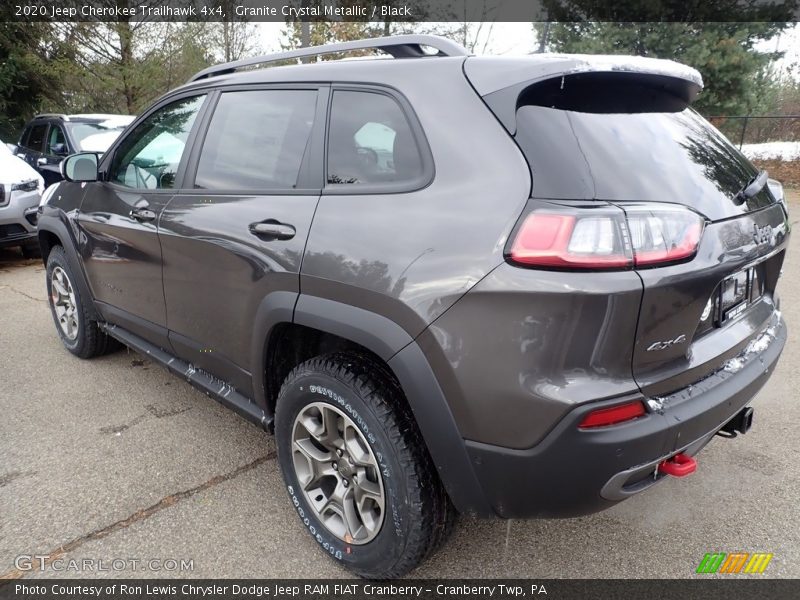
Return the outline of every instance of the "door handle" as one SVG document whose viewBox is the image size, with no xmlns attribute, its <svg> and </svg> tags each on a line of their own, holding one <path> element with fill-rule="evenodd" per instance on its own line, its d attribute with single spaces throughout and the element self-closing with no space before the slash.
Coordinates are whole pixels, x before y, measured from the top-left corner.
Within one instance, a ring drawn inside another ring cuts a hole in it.
<svg viewBox="0 0 800 600">
<path fill-rule="evenodd" d="M 275 220 L 270 219 L 262 222 L 253 223 L 249 226 L 250 232 L 257 236 L 267 238 L 278 240 L 288 240 L 293 238 L 296 233 L 296 229 L 291 225 L 281 223 Z"/>
<path fill-rule="evenodd" d="M 130 211 L 130 216 L 134 219 L 140 222 L 148 222 L 153 220 L 157 217 L 155 212 L 144 207 L 139 208 L 135 208 Z"/>
<path fill-rule="evenodd" d="M 41 157 L 36 160 L 36 164 L 40 166 L 45 165 L 48 163 L 47 158 L 43 157 Z"/>
</svg>

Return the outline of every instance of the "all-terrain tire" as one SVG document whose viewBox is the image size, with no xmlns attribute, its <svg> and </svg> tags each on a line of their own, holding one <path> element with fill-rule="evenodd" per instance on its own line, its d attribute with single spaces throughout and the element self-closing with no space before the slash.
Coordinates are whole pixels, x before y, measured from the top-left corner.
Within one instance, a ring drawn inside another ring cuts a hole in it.
<svg viewBox="0 0 800 600">
<path fill-rule="evenodd" d="M 88 299 L 83 298 L 77 285 L 76 277 L 70 267 L 62 247 L 57 245 L 51 249 L 47 259 L 46 280 L 48 301 L 57 331 L 63 344 L 70 352 L 79 357 L 87 359 L 93 357 L 103 355 L 120 347 L 119 343 L 104 332 L 99 328 L 97 322 L 91 319 L 87 304 Z M 65 288 L 72 304 L 71 313 L 75 315 L 77 326 L 73 329 L 74 338 L 67 334 L 62 326 L 55 304 L 59 294 L 54 292 L 53 274 L 58 270 L 65 276 L 69 286 Z"/>
<path fill-rule="evenodd" d="M 378 579 L 400 577 L 416 567 L 444 543 L 455 520 L 455 511 L 439 479 L 402 391 L 383 365 L 366 356 L 348 352 L 316 357 L 297 366 L 286 378 L 280 391 L 276 406 L 275 431 L 278 458 L 290 497 L 305 527 L 326 554 L 339 562 L 346 568 L 362 577 Z M 385 500 L 382 525 L 372 539 L 361 544 L 345 541 L 325 526 L 304 492 L 295 465 L 294 427 L 297 417 L 311 405 L 330 404 L 359 430 L 380 466 Z"/>
</svg>

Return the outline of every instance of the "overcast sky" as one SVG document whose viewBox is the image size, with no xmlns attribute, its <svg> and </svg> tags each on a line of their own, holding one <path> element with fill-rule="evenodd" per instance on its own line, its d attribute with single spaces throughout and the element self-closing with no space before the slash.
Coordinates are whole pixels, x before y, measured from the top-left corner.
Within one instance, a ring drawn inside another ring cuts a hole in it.
<svg viewBox="0 0 800 600">
<path fill-rule="evenodd" d="M 482 28 L 482 36 L 489 39 L 481 40 L 480 49 L 486 40 L 486 53 L 497 54 L 523 55 L 532 52 L 536 46 L 536 38 L 531 23 L 499 23 L 487 24 Z M 762 44 L 763 50 L 768 51 L 776 49 L 786 52 L 786 56 L 781 62 L 780 66 L 787 69 L 790 64 L 795 66 L 794 76 L 799 77 L 797 65 L 800 61 L 800 26 L 795 25 L 793 29 L 786 31 L 778 38 Z M 275 52 L 280 51 L 281 32 L 284 27 L 284 23 L 257 23 L 261 34 L 261 42 L 265 52 Z"/>
</svg>

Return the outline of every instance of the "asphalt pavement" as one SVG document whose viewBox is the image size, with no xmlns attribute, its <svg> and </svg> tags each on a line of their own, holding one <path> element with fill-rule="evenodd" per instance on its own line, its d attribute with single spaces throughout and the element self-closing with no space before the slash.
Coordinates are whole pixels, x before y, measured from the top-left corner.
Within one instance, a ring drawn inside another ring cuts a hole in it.
<svg viewBox="0 0 800 600">
<path fill-rule="evenodd" d="M 42 262 L 24 259 L 13 250 L 0 251 L 0 577 L 150 576 L 154 577 L 346 577 L 347 573 L 321 552 L 302 527 L 282 485 L 271 437 L 135 352 L 125 350 L 87 362 L 70 355 L 59 342 L 46 300 Z M 453 537 L 435 557 L 413 573 L 411 577 L 691 577 L 706 552 L 767 552 L 775 554 L 763 577 L 800 577 L 800 346 L 800 236 L 795 233 L 779 290 L 790 335 L 780 365 L 755 401 L 755 422 L 751 432 L 732 441 L 716 438 L 698 457 L 698 472 L 682 480 L 671 479 L 601 514 L 569 520 L 499 521 L 461 519 Z M 794 193 L 790 204 L 795 225 L 800 217 L 800 194 Z M 34 555 L 49 556 L 49 567 L 42 571 Z"/>
</svg>

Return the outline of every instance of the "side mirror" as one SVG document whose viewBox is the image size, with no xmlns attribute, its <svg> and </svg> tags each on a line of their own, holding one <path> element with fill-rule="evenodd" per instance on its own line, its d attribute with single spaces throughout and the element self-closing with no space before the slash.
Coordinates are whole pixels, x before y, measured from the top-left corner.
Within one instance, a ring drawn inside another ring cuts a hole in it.
<svg viewBox="0 0 800 600">
<path fill-rule="evenodd" d="M 64 156 L 68 155 L 68 149 L 65 143 L 59 143 L 55 144 L 51 147 L 52 154 L 60 156 Z"/>
<path fill-rule="evenodd" d="M 98 177 L 98 162 L 97 155 L 93 153 L 79 153 L 67 157 L 61 164 L 60 168 L 62 176 L 68 181 L 79 182 L 89 182 L 96 181 Z"/>
</svg>

